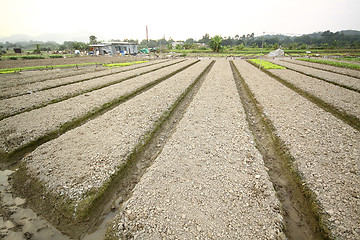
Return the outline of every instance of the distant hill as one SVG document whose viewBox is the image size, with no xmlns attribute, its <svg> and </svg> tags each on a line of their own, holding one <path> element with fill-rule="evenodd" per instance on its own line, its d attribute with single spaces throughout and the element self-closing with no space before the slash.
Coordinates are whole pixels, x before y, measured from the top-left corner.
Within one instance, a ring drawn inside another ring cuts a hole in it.
<svg viewBox="0 0 360 240">
<path fill-rule="evenodd" d="M 356 36 L 360 35 L 360 31 L 354 30 L 343 30 L 339 32 L 342 33 L 345 35 L 351 35 Z"/>
<path fill-rule="evenodd" d="M 92 33 L 85 31 L 77 31 L 79 32 L 59 34 L 57 33 L 46 33 L 36 36 L 31 36 L 24 34 L 17 34 L 6 37 L 0 37 L 0 42 L 12 42 L 10 43 L 29 41 L 40 41 L 44 42 L 49 41 L 53 41 L 61 44 L 65 41 L 69 41 L 88 42 L 89 40 L 89 36 L 93 34 Z"/>
<path fill-rule="evenodd" d="M 342 33 L 346 36 L 360 36 L 360 31 L 354 30 L 342 30 L 337 32 Z M 283 40 L 288 37 L 291 39 L 293 39 L 296 37 L 293 37 L 281 34 L 276 34 L 278 35 L 266 35 L 265 34 L 264 39 L 267 39 L 277 37 L 281 40 Z M 300 36 L 308 36 L 312 38 L 318 38 L 318 39 L 322 37 L 323 32 L 316 32 L 309 34 L 304 34 Z M 263 36 L 259 36 L 255 38 L 260 38 Z"/>
</svg>

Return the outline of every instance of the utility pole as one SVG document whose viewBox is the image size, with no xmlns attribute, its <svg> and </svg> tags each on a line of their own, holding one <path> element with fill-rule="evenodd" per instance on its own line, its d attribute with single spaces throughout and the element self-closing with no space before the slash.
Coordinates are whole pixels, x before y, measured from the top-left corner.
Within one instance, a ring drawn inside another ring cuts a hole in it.
<svg viewBox="0 0 360 240">
<path fill-rule="evenodd" d="M 149 40 L 148 39 L 148 26 L 146 24 L 146 34 L 147 44 Z"/>
<path fill-rule="evenodd" d="M 262 40 L 262 44 L 261 53 L 260 63 L 259 70 L 261 68 L 261 64 L 262 56 L 263 49 L 264 37 L 264 33 L 266 32 L 263 32 Z"/>
</svg>

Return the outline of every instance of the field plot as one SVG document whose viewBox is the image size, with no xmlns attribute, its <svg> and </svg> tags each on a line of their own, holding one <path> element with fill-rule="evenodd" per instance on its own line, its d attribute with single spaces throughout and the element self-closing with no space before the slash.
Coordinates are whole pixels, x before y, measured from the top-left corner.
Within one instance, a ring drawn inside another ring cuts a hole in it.
<svg viewBox="0 0 360 240">
<path fill-rule="evenodd" d="M 81 71 L 78 72 L 74 71 L 75 75 L 61 77 L 63 76 L 61 75 L 54 78 L 57 75 L 53 73 L 50 76 L 41 78 L 42 75 L 39 76 L 39 72 L 37 72 L 36 78 L 32 80 L 34 82 L 25 82 L 22 75 L 21 78 L 17 79 L 18 75 L 13 75 L 11 81 L 9 80 L 2 79 L 2 82 L 6 83 L 6 86 L 1 86 L 1 92 L 0 99 L 8 98 L 16 96 L 28 94 L 53 88 L 74 83 L 111 75 L 122 72 L 155 64 L 158 61 L 153 61 L 149 63 L 135 64 L 119 68 L 108 68 L 90 72 L 87 69 L 87 72 Z M 32 78 L 27 78 L 28 81 Z"/>
<path fill-rule="evenodd" d="M 333 73 L 323 70 L 321 70 L 305 66 L 295 64 L 288 62 L 277 60 L 269 60 L 272 62 L 276 64 L 281 65 L 287 68 L 307 75 L 310 76 L 326 81 L 345 88 L 359 92 L 360 92 L 360 82 L 358 78 L 356 78 L 339 74 Z"/>
<path fill-rule="evenodd" d="M 359 217 L 358 207 L 360 203 L 359 196 L 360 192 L 359 177 L 360 136 L 359 132 L 327 112 L 318 107 L 284 86 L 274 79 L 261 72 L 256 68 L 243 61 L 237 61 L 236 65 L 241 74 L 258 101 L 267 117 L 273 122 L 276 132 L 289 148 L 291 154 L 294 158 L 294 163 L 304 178 L 305 183 L 309 186 L 324 209 L 324 213 L 328 218 L 331 230 L 337 237 L 348 239 L 356 239 L 359 233 Z"/>
<path fill-rule="evenodd" d="M 329 104 L 340 111 L 345 115 L 351 115 L 355 117 L 360 121 L 360 93 L 338 86 L 331 84 L 315 78 L 310 77 L 300 73 L 289 70 L 284 70 L 270 69 L 269 72 L 291 84 L 295 87 Z"/>
<path fill-rule="evenodd" d="M 54 104 L 50 104 L 44 107 L 20 114 L 1 120 L 0 131 L 0 150 L 4 153 L 9 153 L 29 143 L 49 134 L 58 132 L 62 126 L 67 125 L 80 119 L 85 119 L 95 112 L 112 103 L 115 103 L 137 92 L 146 87 L 153 82 L 164 77 L 170 73 L 175 72 L 189 64 L 194 63 L 194 60 L 189 60 L 169 67 L 161 66 L 164 68 L 125 81 L 83 94 L 77 96 Z"/>
<path fill-rule="evenodd" d="M 20 73 L 14 74 L 1 74 L 0 76 L 1 80 L 0 85 L 0 89 L 4 89 L 15 86 L 20 85 L 24 85 L 42 81 L 59 79 L 67 77 L 79 75 L 84 74 L 88 74 L 93 72 L 97 72 L 108 69 L 108 68 L 100 66 L 94 65 L 92 66 L 88 66 L 79 68 L 59 69 L 55 69 L 47 71 L 25 71 Z"/>
<path fill-rule="evenodd" d="M 307 62 L 303 61 L 295 60 L 285 59 L 281 61 L 283 61 L 292 63 L 300 65 L 307 66 L 318 69 L 336 73 L 342 74 L 360 79 L 360 71 L 358 70 L 349 69 L 345 68 L 341 68 L 333 66 L 323 64 Z"/>
<path fill-rule="evenodd" d="M 74 79 L 75 83 L 71 83 L 61 86 L 52 88 L 26 95 L 23 95 L 11 98 L 0 100 L 0 119 L 2 119 L 19 113 L 31 110 L 45 106 L 51 103 L 59 102 L 78 95 L 89 92 L 111 85 L 115 84 L 128 79 L 154 70 L 154 66 L 147 66 L 142 68 L 132 69 L 128 71 L 122 72 L 101 77 L 100 82 L 97 76 L 96 78 L 85 79 L 85 81 L 78 82 Z M 160 67 L 159 65 L 158 68 L 168 65 L 175 64 L 173 63 L 160 63 Z"/>
<path fill-rule="evenodd" d="M 289 69 L 260 70 L 245 60 L 207 59 L 152 60 L 139 65 L 96 71 L 88 68 L 74 74 L 67 70 L 47 72 L 36 81 L 39 72 L 24 73 L 0 79 L 2 92 L 0 130 L 1 171 L 0 180 L 0 237 L 39 237 L 46 229 L 72 239 L 84 239 L 95 230 L 95 239 L 162 239 L 322 239 L 360 239 L 360 133 L 358 128 L 360 116 L 360 98 L 357 71 L 327 66 L 320 70 L 318 64 L 290 60 L 273 62 Z M 39 220 L 41 227 L 30 226 L 24 223 L 27 218 L 37 219 L 36 214 L 21 216 L 30 208 L 53 224 L 59 231 L 52 230 L 51 224 Z M 11 176 L 12 196 L 2 182 L 9 173 L 10 165 L 16 163 L 16 169 Z M 279 163 L 280 168 L 276 170 L 268 164 L 275 161 L 267 152 L 283 156 L 288 161 Z M 279 181 L 295 183 L 296 188 L 286 190 L 275 180 L 276 176 L 285 175 Z M 294 202 L 288 201 L 283 195 L 287 193 Z M 307 202 L 295 205 L 295 201 Z"/>
<path fill-rule="evenodd" d="M 161 237 L 187 239 L 272 239 L 280 238 L 282 232 L 281 228 L 282 218 L 279 211 L 279 203 L 275 196 L 275 192 L 266 172 L 261 156 L 253 144 L 251 134 L 246 122 L 245 114 L 238 96 L 229 63 L 225 60 L 218 60 L 206 78 L 201 88 L 189 107 L 184 117 L 178 125 L 174 134 L 165 146 L 161 153 L 136 187 L 131 198 L 123 205 L 123 210 L 116 218 L 113 229 L 117 235 L 123 238 L 160 239 Z"/>
</svg>

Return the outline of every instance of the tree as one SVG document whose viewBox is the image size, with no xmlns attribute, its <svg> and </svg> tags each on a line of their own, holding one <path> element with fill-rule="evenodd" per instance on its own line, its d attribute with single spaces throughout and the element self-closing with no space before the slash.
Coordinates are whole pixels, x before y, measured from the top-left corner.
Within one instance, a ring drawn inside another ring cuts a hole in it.
<svg viewBox="0 0 360 240">
<path fill-rule="evenodd" d="M 202 38 L 203 39 L 201 39 L 197 42 L 201 43 L 208 44 L 210 40 L 210 38 L 209 34 L 206 33 Z"/>
<path fill-rule="evenodd" d="M 34 50 L 34 54 L 40 54 L 41 52 L 40 48 L 40 44 L 36 44 L 36 49 Z"/>
<path fill-rule="evenodd" d="M 214 37 L 210 39 L 209 44 L 210 47 L 213 51 L 218 52 L 220 51 L 221 47 L 222 37 L 218 35 L 214 36 Z"/>
<path fill-rule="evenodd" d="M 92 34 L 89 38 L 89 43 L 92 44 L 96 44 L 97 42 L 97 37 L 93 35 Z"/>
</svg>

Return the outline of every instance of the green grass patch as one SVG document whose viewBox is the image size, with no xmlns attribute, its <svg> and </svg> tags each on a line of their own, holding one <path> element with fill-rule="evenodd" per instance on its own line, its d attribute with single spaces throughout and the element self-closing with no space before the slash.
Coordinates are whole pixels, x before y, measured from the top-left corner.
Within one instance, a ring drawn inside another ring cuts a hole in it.
<svg viewBox="0 0 360 240">
<path fill-rule="evenodd" d="M 260 64 L 263 68 L 268 69 L 286 69 L 285 67 L 274 64 L 270 62 L 258 59 L 251 59 L 249 60 L 260 66 Z"/>
<path fill-rule="evenodd" d="M 349 61 L 360 62 L 360 57 L 341 57 L 339 58 L 334 58 L 338 60 Z"/>
<path fill-rule="evenodd" d="M 63 55 L 49 55 L 50 58 L 63 58 Z"/>
<path fill-rule="evenodd" d="M 314 63 L 318 63 L 328 65 L 339 67 L 348 68 L 359 70 L 360 70 L 360 65 L 358 64 L 354 64 L 350 63 L 340 62 L 328 60 L 318 59 L 302 58 L 298 58 L 297 60 L 310 62 Z"/>
<path fill-rule="evenodd" d="M 103 64 L 103 66 L 108 67 L 120 67 L 132 65 L 137 64 L 148 62 L 149 61 L 135 61 L 133 62 L 117 63 L 107 64 Z"/>
<path fill-rule="evenodd" d="M 26 59 L 45 59 L 45 56 L 39 55 L 22 55 L 24 56 L 19 56 L 19 58 Z"/>
<path fill-rule="evenodd" d="M 90 65 L 94 65 L 98 63 L 79 63 L 81 64 L 76 64 L 58 65 L 40 66 L 28 67 L 12 68 L 4 69 L 0 69 L 0 74 L 11 73 L 17 72 L 25 70 L 39 70 L 48 69 L 59 68 L 72 67 Z"/>
</svg>

